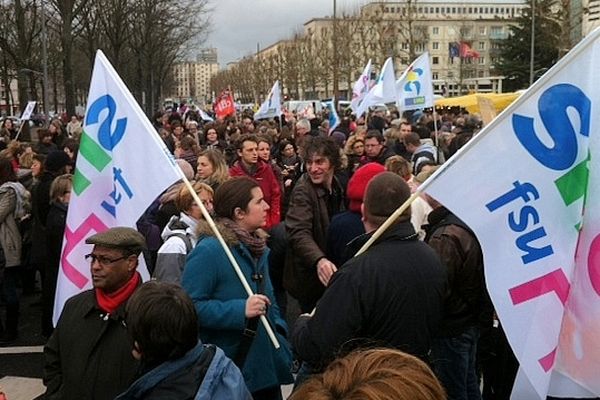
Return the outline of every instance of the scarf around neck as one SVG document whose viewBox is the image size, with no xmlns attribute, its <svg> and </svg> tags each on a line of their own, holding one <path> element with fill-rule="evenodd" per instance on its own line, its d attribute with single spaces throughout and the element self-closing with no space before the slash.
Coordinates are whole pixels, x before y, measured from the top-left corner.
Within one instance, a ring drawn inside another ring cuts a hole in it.
<svg viewBox="0 0 600 400">
<path fill-rule="evenodd" d="M 241 227 L 235 222 L 228 218 L 221 218 L 219 222 L 220 222 L 227 228 L 234 232 L 239 241 L 243 243 L 249 250 L 252 255 L 256 258 L 259 259 L 265 251 L 266 245 L 266 238 L 259 237 L 256 233 L 257 232 L 251 233 Z"/>
<path fill-rule="evenodd" d="M 95 289 L 95 294 L 98 305 L 103 312 L 112 313 L 131 296 L 137 287 L 141 280 L 140 274 L 136 271 L 126 284 L 113 293 L 108 294 L 100 289 Z"/>
</svg>

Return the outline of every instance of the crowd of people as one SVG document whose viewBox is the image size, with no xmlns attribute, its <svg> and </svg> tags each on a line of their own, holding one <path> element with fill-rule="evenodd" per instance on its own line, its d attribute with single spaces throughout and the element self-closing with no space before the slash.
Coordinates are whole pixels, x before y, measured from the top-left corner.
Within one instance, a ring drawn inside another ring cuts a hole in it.
<svg viewBox="0 0 600 400">
<path fill-rule="evenodd" d="M 183 181 L 171 186 L 144 212 L 135 229 L 120 227 L 87 238 L 93 252 L 87 255 L 94 288 L 69 299 L 54 329 L 51 319 L 63 237 L 82 125 L 75 116 L 67 125 L 58 119 L 38 131 L 38 143 L 17 142 L 11 124 L 0 129 L 0 236 L 2 255 L 0 278 L 6 313 L 0 324 L 0 345 L 14 343 L 19 333 L 19 287 L 26 294 L 41 285 L 43 314 L 40 326 L 46 339 L 44 377 L 47 399 L 122 399 L 181 398 L 282 399 L 281 385 L 295 384 L 292 399 L 508 399 L 517 365 L 498 327 L 485 287 L 482 252 L 476 237 L 467 225 L 428 195 L 419 196 L 366 253 L 354 256 L 379 226 L 444 162 L 481 129 L 481 120 L 463 111 L 398 113 L 378 106 L 365 119 L 346 114 L 339 125 L 330 130 L 327 115 L 305 116 L 287 113 L 280 119 L 259 121 L 244 113 L 219 121 L 203 121 L 193 109 L 157 111 L 152 122 L 223 238 L 218 237 Z M 143 284 L 136 267 L 143 256 L 154 280 Z M 280 346 L 276 348 L 262 323 L 266 318 Z M 249 296 L 240 278 L 244 277 L 253 294 Z M 231 256 L 240 269 L 232 268 Z M 497 379 L 501 368 L 506 378 Z"/>
</svg>

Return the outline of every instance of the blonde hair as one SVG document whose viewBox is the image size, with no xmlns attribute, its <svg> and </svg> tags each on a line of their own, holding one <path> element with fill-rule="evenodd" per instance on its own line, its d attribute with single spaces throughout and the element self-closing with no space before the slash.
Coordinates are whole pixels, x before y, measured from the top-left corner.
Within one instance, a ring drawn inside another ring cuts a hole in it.
<svg viewBox="0 0 600 400">
<path fill-rule="evenodd" d="M 186 185 L 182 185 L 175 199 L 175 205 L 178 210 L 182 212 L 186 211 L 190 209 L 194 203 L 194 200 L 187 186 Z M 214 192 L 212 188 L 206 184 L 201 182 L 195 182 L 192 186 L 197 195 L 200 195 L 203 191 L 207 193 L 212 197 L 214 196 Z"/>
<path fill-rule="evenodd" d="M 400 156 L 397 155 L 390 157 L 386 160 L 385 165 L 386 170 L 398 175 L 406 180 L 410 179 L 412 173 L 412 169 L 411 164 L 407 160 Z"/>
<path fill-rule="evenodd" d="M 223 154 L 220 150 L 214 149 L 208 149 L 203 151 L 199 153 L 198 159 L 203 156 L 206 157 L 212 166 L 213 170 L 213 174 L 208 178 L 202 181 L 210 185 L 216 184 L 220 185 L 229 179 L 229 171 Z"/>
<path fill-rule="evenodd" d="M 52 202 L 58 202 L 61 197 L 72 190 L 72 184 L 73 174 L 64 174 L 55 178 L 52 183 L 50 189 L 50 198 Z"/>
<path fill-rule="evenodd" d="M 360 138 L 355 135 L 353 135 L 348 138 L 344 147 L 344 154 L 348 155 L 352 155 L 354 154 L 354 150 L 353 148 L 356 143 L 356 142 L 360 142 L 364 144 L 364 139 Z"/>
<path fill-rule="evenodd" d="M 382 349 L 360 350 L 352 353 L 345 357 L 334 360 L 323 373 L 310 379 L 302 385 L 288 400 L 335 400 L 339 399 L 350 400 L 443 400 L 447 398 L 443 388 L 429 367 L 422 361 L 415 357 L 395 349 Z"/>
</svg>

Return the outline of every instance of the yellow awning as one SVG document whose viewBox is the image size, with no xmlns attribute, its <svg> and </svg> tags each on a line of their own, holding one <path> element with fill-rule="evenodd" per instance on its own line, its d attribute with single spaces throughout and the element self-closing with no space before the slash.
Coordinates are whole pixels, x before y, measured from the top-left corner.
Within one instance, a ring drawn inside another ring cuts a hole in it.
<svg viewBox="0 0 600 400">
<path fill-rule="evenodd" d="M 458 97 L 440 99 L 435 101 L 435 105 L 438 107 L 451 107 L 456 106 L 465 108 L 470 113 L 480 113 L 478 98 L 478 96 L 489 99 L 494 105 L 498 113 L 500 112 L 510 105 L 515 99 L 519 97 L 520 93 L 504 93 L 500 94 L 490 93 L 477 93 Z"/>
</svg>

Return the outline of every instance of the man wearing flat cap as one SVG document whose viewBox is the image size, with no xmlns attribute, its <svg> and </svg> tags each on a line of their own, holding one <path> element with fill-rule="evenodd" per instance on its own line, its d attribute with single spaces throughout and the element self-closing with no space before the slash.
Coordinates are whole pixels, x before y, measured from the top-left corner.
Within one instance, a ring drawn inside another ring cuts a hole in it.
<svg viewBox="0 0 600 400">
<path fill-rule="evenodd" d="M 45 358 L 44 383 L 47 387 L 46 399 L 114 399 L 117 395 L 126 390 L 136 374 L 138 365 L 132 354 L 130 341 L 124 320 L 126 303 L 141 283 L 141 278 L 137 270 L 139 255 L 145 246 L 145 238 L 134 229 L 126 227 L 116 227 L 88 237 L 85 243 L 94 245 L 92 252 L 84 257 L 89 261 L 93 288 L 71 298 L 66 302 L 56 327 L 44 349 Z"/>
</svg>

